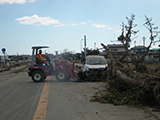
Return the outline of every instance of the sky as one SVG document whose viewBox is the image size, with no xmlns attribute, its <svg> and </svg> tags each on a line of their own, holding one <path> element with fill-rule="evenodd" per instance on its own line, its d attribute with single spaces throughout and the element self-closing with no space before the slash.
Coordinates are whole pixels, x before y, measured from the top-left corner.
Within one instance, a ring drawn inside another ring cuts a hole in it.
<svg viewBox="0 0 160 120">
<path fill-rule="evenodd" d="M 158 27 L 160 27 L 160 0 L 0 0 L 0 50 L 5 47 L 6 51 L 6 54 L 11 55 L 31 54 L 31 47 L 34 46 L 46 46 L 44 45 L 51 47 L 46 50 L 49 53 L 55 54 L 55 50 L 61 53 L 65 50 L 74 52 L 76 53 L 81 51 L 81 48 L 84 48 L 84 35 L 86 35 L 86 46 L 90 49 L 98 48 L 102 48 L 101 43 L 108 44 L 121 44 L 118 42 L 114 42 L 121 33 L 121 25 L 123 21 L 127 25 L 126 17 L 130 17 L 132 13 L 135 15 L 135 19 L 134 23 L 138 25 L 134 30 L 139 30 L 136 40 L 135 38 L 131 43 L 131 46 L 134 46 L 134 41 L 136 41 L 136 45 L 143 45 L 142 37 L 145 36 L 146 38 L 145 45 L 147 46 L 150 41 L 149 36 L 149 32 L 144 26 L 145 20 L 145 16 L 152 18 L 152 22 Z M 158 42 L 152 47 L 158 47 Z M 1 50 L 0 55 L 3 55 Z"/>
</svg>

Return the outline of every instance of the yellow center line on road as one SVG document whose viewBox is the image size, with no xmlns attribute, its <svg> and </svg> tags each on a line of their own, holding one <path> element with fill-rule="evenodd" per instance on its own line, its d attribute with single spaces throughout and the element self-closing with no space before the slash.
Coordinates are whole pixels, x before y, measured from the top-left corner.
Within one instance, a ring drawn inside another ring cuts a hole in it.
<svg viewBox="0 0 160 120">
<path fill-rule="evenodd" d="M 47 82 L 49 81 L 50 79 L 49 75 L 46 80 L 48 80 L 48 81 L 46 82 L 45 82 L 42 93 L 41 92 L 41 96 L 36 110 L 33 120 L 45 120 L 47 107 L 49 92 L 49 88 L 50 82 Z"/>
</svg>

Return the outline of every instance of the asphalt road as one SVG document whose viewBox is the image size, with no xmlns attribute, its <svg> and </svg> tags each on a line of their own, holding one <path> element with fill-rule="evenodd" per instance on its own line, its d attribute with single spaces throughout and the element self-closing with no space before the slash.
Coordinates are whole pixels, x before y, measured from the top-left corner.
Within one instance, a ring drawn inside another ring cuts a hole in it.
<svg viewBox="0 0 160 120">
<path fill-rule="evenodd" d="M 26 70 L 22 70 L 24 71 L 18 73 L 14 73 L 0 74 L 0 120 L 118 120 L 159 120 L 160 116 L 159 112 L 153 112 L 152 109 L 148 108 L 141 109 L 133 107 L 123 106 L 114 106 L 110 104 L 103 104 L 92 102 L 90 102 L 90 98 L 94 95 L 95 92 L 99 91 L 99 89 L 104 90 L 103 86 L 107 83 L 99 82 L 75 82 L 71 81 L 67 82 L 57 82 L 54 76 L 49 76 L 45 82 L 38 83 L 34 83 L 28 75 Z"/>
<path fill-rule="evenodd" d="M 13 73 L 2 75 L 0 75 L 0 120 L 32 120 L 36 109 L 37 107 L 38 102 L 41 95 L 42 90 L 44 85 L 44 83 L 42 83 L 34 84 L 27 75 L 27 73 L 25 72 L 22 72 L 18 73 Z"/>
</svg>

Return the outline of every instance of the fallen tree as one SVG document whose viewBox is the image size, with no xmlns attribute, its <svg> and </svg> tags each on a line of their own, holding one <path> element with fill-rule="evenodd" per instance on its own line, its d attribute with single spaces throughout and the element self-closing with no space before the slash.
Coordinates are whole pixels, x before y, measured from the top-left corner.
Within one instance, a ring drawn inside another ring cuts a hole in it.
<svg viewBox="0 0 160 120">
<path fill-rule="evenodd" d="M 157 27 L 153 27 L 154 24 L 150 21 L 153 20 L 146 17 L 145 27 L 149 30 L 150 34 L 150 43 L 146 51 L 143 56 L 142 56 L 138 59 L 131 55 L 128 49 L 128 47 L 131 41 L 131 35 L 134 34 L 134 35 L 139 31 L 134 31 L 133 29 L 136 25 L 133 24 L 134 19 L 135 15 L 131 15 L 131 19 L 127 18 L 128 22 L 128 26 L 123 24 L 122 25 L 122 34 L 119 38 L 118 36 L 118 41 L 121 41 L 126 51 L 126 53 L 119 59 L 113 57 L 113 54 L 107 46 L 102 43 L 103 44 L 101 44 L 106 51 L 109 58 L 111 62 L 109 66 L 109 70 L 105 72 L 104 73 L 104 80 L 105 80 L 109 83 L 109 87 L 106 88 L 111 92 L 104 94 L 100 97 L 111 103 L 116 104 L 160 104 L 160 78 L 157 73 L 160 73 L 160 67 L 155 70 L 151 70 L 147 68 L 145 64 L 143 64 L 144 59 L 148 52 L 152 44 L 155 40 L 155 39 L 158 35 L 159 32 L 156 31 Z M 126 56 L 130 56 L 132 65 L 129 65 L 123 61 Z M 96 97 L 94 97 L 93 101 L 99 99 Z M 126 35 L 125 33 L 126 30 Z"/>
<path fill-rule="evenodd" d="M 128 85 L 137 86 L 139 85 L 139 82 L 131 78 L 126 76 L 127 75 L 122 74 L 122 72 L 118 69 L 118 65 L 120 65 L 121 69 L 124 68 L 125 68 L 123 64 L 117 60 L 113 58 L 113 57 L 110 50 L 106 47 L 108 46 L 106 46 L 102 43 L 101 45 L 105 48 L 108 54 L 109 58 L 111 61 L 111 67 L 108 69 L 111 69 L 111 75 L 115 75 L 119 77 L 122 81 L 128 84 Z"/>
</svg>

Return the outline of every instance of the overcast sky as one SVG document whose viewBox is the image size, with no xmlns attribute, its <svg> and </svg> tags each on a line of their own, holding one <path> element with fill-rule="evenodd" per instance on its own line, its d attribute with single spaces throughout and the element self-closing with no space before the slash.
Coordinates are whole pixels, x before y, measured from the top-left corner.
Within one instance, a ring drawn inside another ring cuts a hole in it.
<svg viewBox="0 0 160 120">
<path fill-rule="evenodd" d="M 145 15 L 150 18 L 153 18 L 152 22 L 157 26 L 160 27 L 160 0 L 0 0 L 0 49 L 6 48 L 6 53 L 10 55 L 21 54 L 31 54 L 31 47 L 38 45 L 48 45 L 50 48 L 46 51 L 50 53 L 55 53 L 55 51 L 63 52 L 64 48 L 70 51 L 80 52 L 81 48 L 81 40 L 85 34 L 87 37 L 87 47 L 94 49 L 95 42 L 97 48 L 101 48 L 101 43 L 108 44 L 120 44 L 117 42 L 110 42 L 117 39 L 121 32 L 121 26 L 122 22 L 127 23 L 126 18 L 131 16 L 131 14 L 136 15 L 134 22 L 139 25 L 134 29 L 139 31 L 136 39 L 136 45 L 143 45 L 142 37 L 146 35 L 146 40 L 145 45 L 149 45 L 149 33 L 143 25 L 145 21 Z M 131 45 L 134 46 L 134 41 L 132 41 Z M 158 43 L 154 46 L 157 47 Z M 1 51 L 0 55 L 2 55 Z"/>
</svg>

